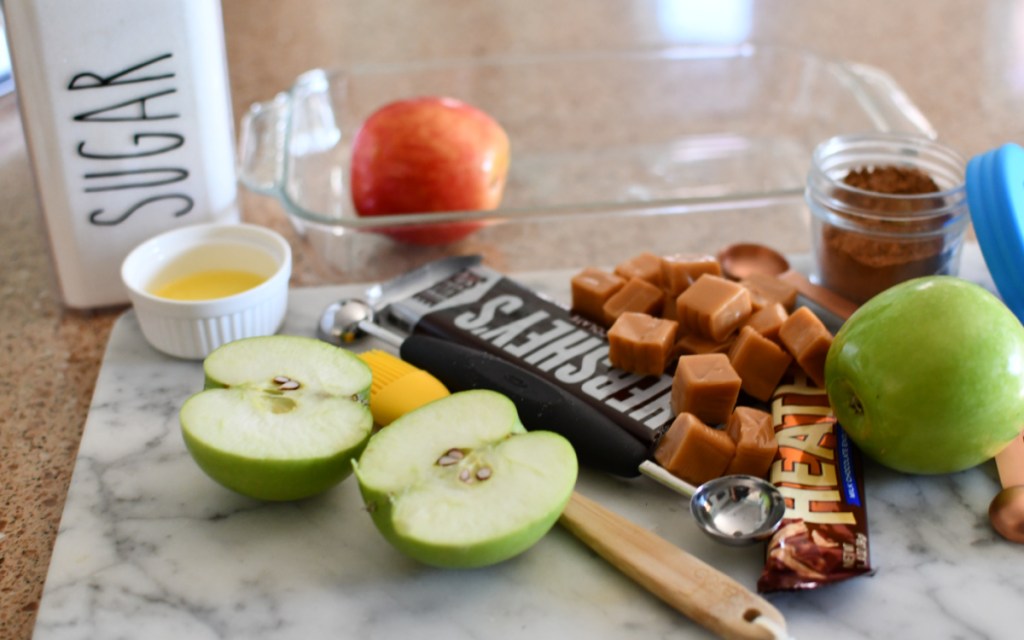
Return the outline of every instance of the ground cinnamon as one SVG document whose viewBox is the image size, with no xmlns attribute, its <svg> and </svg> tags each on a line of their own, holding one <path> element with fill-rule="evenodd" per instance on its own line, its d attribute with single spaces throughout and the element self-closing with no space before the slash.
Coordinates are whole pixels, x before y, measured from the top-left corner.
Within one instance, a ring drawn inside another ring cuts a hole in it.
<svg viewBox="0 0 1024 640">
<path fill-rule="evenodd" d="M 850 171 L 832 193 L 834 221 L 823 223 L 818 251 L 819 276 L 822 284 L 854 302 L 862 303 L 883 290 L 903 280 L 942 272 L 951 261 L 941 234 L 931 233 L 941 230 L 949 215 L 933 214 L 943 204 L 941 198 L 925 196 L 941 191 L 935 181 L 921 169 L 898 166 L 881 166 Z"/>
</svg>

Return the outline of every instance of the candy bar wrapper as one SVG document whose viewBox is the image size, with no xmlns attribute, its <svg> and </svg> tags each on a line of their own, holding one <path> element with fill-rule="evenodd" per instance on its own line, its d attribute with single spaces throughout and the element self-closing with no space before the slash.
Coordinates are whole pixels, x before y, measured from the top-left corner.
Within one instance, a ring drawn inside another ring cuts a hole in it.
<svg viewBox="0 0 1024 640">
<path fill-rule="evenodd" d="M 768 543 L 764 570 L 757 584 L 758 592 L 812 589 L 871 572 L 867 516 L 864 498 L 863 471 L 860 453 L 847 437 L 834 417 L 825 392 L 799 375 L 792 382 L 779 386 L 773 396 L 771 406 L 774 427 L 780 451 L 770 471 L 769 479 L 785 496 L 787 505 L 783 522 Z"/>
<path fill-rule="evenodd" d="M 609 344 L 604 331 L 517 282 L 486 266 L 479 265 L 463 269 L 388 306 L 384 320 L 404 332 L 414 332 L 457 342 L 509 361 L 542 377 L 600 411 L 651 449 L 675 418 L 671 407 L 672 375 L 646 376 L 615 369 L 608 358 Z"/>
</svg>

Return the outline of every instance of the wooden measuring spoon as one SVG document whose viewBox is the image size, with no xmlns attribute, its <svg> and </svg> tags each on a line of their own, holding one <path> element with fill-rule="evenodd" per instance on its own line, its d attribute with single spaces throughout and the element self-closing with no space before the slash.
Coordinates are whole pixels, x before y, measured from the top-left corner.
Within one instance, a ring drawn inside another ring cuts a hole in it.
<svg viewBox="0 0 1024 640">
<path fill-rule="evenodd" d="M 774 606 L 723 573 L 651 532 L 574 491 L 559 523 L 599 555 L 630 578 L 683 614 L 721 637 L 764 640 L 787 637 L 784 617 Z"/>
<path fill-rule="evenodd" d="M 798 293 L 841 319 L 846 320 L 858 306 L 830 290 L 812 283 L 801 273 L 792 269 L 784 256 L 767 246 L 753 243 L 740 243 L 725 247 L 718 253 L 717 258 L 725 275 L 736 280 L 740 280 L 755 272 L 773 276 L 797 289 Z"/>
<path fill-rule="evenodd" d="M 997 469 L 1002 489 L 991 502 L 989 510 L 990 521 L 994 529 L 1007 540 L 1018 543 L 1024 543 L 1024 434 L 1017 436 L 1008 446 L 995 457 Z"/>
</svg>

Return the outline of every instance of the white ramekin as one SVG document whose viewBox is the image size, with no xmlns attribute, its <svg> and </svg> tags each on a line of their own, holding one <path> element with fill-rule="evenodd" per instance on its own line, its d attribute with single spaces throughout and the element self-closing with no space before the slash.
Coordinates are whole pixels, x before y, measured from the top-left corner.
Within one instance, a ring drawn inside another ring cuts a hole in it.
<svg viewBox="0 0 1024 640">
<path fill-rule="evenodd" d="M 181 227 L 150 238 L 134 248 L 122 263 L 121 274 L 145 338 L 155 349 L 173 356 L 189 359 L 202 359 L 218 346 L 239 338 L 273 334 L 281 327 L 286 313 L 292 259 L 290 245 L 281 235 L 267 228 L 255 225 L 212 223 Z M 261 285 L 237 294 L 212 300 L 180 301 L 158 297 L 149 292 L 174 279 L 210 269 L 243 269 L 268 277 Z"/>
</svg>

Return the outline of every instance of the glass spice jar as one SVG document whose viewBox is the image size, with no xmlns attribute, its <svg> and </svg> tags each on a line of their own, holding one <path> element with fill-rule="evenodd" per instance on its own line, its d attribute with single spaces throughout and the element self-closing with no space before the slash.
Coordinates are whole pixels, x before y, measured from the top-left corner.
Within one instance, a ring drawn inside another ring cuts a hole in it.
<svg viewBox="0 0 1024 640">
<path fill-rule="evenodd" d="M 812 215 L 812 240 L 817 282 L 859 305 L 891 285 L 916 277 L 937 274 L 957 275 L 963 237 L 969 218 L 965 180 L 966 162 L 957 152 L 931 139 L 902 134 L 874 133 L 836 136 L 825 141 L 815 148 L 804 194 Z"/>
</svg>

